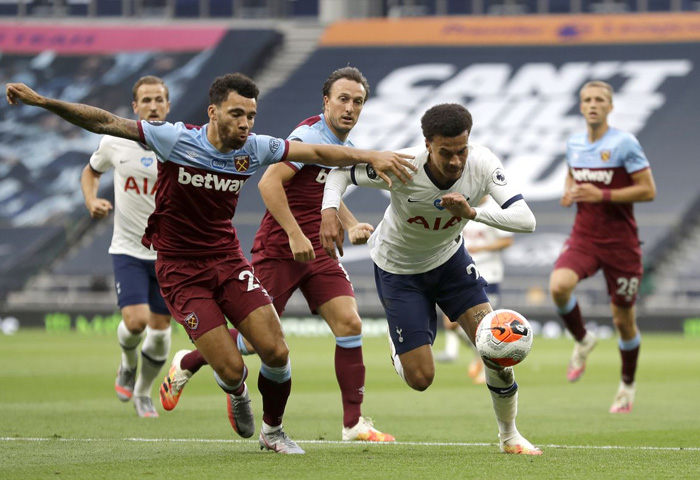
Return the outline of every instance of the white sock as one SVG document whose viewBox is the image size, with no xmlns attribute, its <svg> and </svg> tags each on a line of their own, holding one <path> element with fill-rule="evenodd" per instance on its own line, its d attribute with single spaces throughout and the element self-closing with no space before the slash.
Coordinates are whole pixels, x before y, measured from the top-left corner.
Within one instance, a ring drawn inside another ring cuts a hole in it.
<svg viewBox="0 0 700 480">
<path fill-rule="evenodd" d="M 270 426 L 263 421 L 262 424 L 262 432 L 265 434 L 269 434 L 275 432 L 276 432 L 282 429 L 282 424 L 281 424 L 277 426 Z"/>
<path fill-rule="evenodd" d="M 518 397 L 517 386 L 514 379 L 513 369 L 510 367 L 498 370 L 487 367 L 485 369 L 487 383 L 492 398 L 492 402 L 499 430 L 502 437 L 517 431 L 515 421 L 517 414 L 517 401 Z M 507 391 L 515 386 L 515 394 Z"/>
<path fill-rule="evenodd" d="M 137 367 L 138 357 L 137 347 L 141 341 L 145 333 L 133 334 L 129 331 L 124 322 L 123 319 L 119 324 L 117 330 L 118 339 L 122 352 L 122 366 L 128 369 L 133 369 Z"/>
<path fill-rule="evenodd" d="M 137 378 L 134 389 L 134 396 L 150 396 L 150 391 L 155 379 L 159 376 L 163 366 L 167 360 L 171 342 L 171 331 L 170 327 L 164 330 L 157 330 L 147 326 L 146 329 L 146 336 L 141 349 L 142 361 L 142 366 Z"/>
<path fill-rule="evenodd" d="M 457 358 L 459 351 L 459 340 L 458 333 L 453 330 L 445 330 L 445 346 L 444 351 L 446 355 L 453 358 Z"/>
</svg>

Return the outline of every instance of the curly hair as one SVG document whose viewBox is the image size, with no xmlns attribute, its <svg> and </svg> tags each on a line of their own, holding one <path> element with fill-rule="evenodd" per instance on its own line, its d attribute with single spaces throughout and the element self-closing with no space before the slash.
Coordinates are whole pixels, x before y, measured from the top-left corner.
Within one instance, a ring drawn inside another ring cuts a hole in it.
<svg viewBox="0 0 700 480">
<path fill-rule="evenodd" d="M 209 103 L 212 105 L 221 105 L 228 97 L 231 92 L 235 92 L 244 97 L 257 100 L 259 94 L 259 90 L 255 83 L 246 75 L 239 73 L 232 73 L 217 77 L 213 82 L 209 90 Z"/>
<path fill-rule="evenodd" d="M 461 105 L 457 104 L 440 104 L 432 107 L 425 112 L 421 119 L 421 125 L 423 136 L 430 141 L 435 135 L 446 137 L 455 137 L 466 131 L 470 132 L 473 126 L 472 117 L 469 111 Z"/>
</svg>

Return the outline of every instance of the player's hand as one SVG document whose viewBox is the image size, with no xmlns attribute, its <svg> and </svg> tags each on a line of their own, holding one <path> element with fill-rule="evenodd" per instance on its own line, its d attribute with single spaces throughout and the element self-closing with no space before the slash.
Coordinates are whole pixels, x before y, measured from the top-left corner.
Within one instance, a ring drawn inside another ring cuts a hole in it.
<svg viewBox="0 0 700 480">
<path fill-rule="evenodd" d="M 22 83 L 10 83 L 6 85 L 6 96 L 7 100 L 10 105 L 17 105 L 21 102 L 27 105 L 39 105 L 44 98 L 26 85 Z"/>
<path fill-rule="evenodd" d="M 112 204 L 108 200 L 99 198 L 94 199 L 86 202 L 86 205 L 91 217 L 94 219 L 102 219 L 107 217 L 109 213 L 113 208 Z"/>
<path fill-rule="evenodd" d="M 440 204 L 443 207 L 455 216 L 472 220 L 476 217 L 476 210 L 470 206 L 465 196 L 456 192 L 452 192 L 442 196 Z"/>
<path fill-rule="evenodd" d="M 595 203 L 600 203 L 603 199 L 603 191 L 591 183 L 582 183 L 574 186 L 570 190 L 572 201 L 576 202 Z"/>
<path fill-rule="evenodd" d="M 392 186 L 392 182 L 388 174 L 393 173 L 395 177 L 405 184 L 412 179 L 412 173 L 417 171 L 417 167 L 407 160 L 415 158 L 411 155 L 394 152 L 384 151 L 382 152 L 373 152 L 372 157 L 371 164 L 377 175 L 387 183 L 390 188 Z"/>
<path fill-rule="evenodd" d="M 350 241 L 353 245 L 361 245 L 366 244 L 374 229 L 373 225 L 366 223 L 358 223 L 352 227 L 348 229 L 348 237 Z"/>
<path fill-rule="evenodd" d="M 337 209 L 329 208 L 322 211 L 322 218 L 320 232 L 321 243 L 324 249 L 330 258 L 337 260 L 336 246 L 341 257 L 343 255 L 343 250 L 344 230 L 337 214 Z"/>
<path fill-rule="evenodd" d="M 574 202 L 572 195 L 570 190 L 566 190 L 560 199 L 560 205 L 561 205 L 567 208 L 572 206 Z"/>
<path fill-rule="evenodd" d="M 300 232 L 289 236 L 289 244 L 295 261 L 302 262 L 306 262 L 315 259 L 315 254 L 313 246 L 311 242 L 303 233 Z"/>
</svg>

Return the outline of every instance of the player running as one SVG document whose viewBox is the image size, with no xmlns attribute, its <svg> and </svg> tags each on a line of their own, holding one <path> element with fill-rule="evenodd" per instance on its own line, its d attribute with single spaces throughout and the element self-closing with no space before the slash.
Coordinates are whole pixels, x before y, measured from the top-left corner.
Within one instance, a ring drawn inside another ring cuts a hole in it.
<svg viewBox="0 0 700 480">
<path fill-rule="evenodd" d="M 613 107 L 613 88 L 603 81 L 592 81 L 585 84 L 580 91 L 580 110 L 586 120 L 587 130 L 572 136 L 567 143 L 567 159 L 569 170 L 560 204 L 567 207 L 577 203 L 577 212 L 572 231 L 563 248 L 550 277 L 550 291 L 558 312 L 576 342 L 567 370 L 567 378 L 571 383 L 579 380 L 585 370 L 587 358 L 596 345 L 596 338 L 593 332 L 587 331 L 576 297 L 573 292 L 578 283 L 602 269 L 610 296 L 613 322 L 619 338 L 618 345 L 622 361 L 621 382 L 609 411 L 614 414 L 631 412 L 636 390 L 635 378 L 641 338 L 636 322 L 635 304 L 643 273 L 641 249 L 633 207 L 633 203 L 653 200 L 657 192 L 649 163 L 638 141 L 632 134 L 610 127 L 607 119 Z"/>
<path fill-rule="evenodd" d="M 321 241 L 327 253 L 335 259 L 337 246 L 342 256 L 343 231 L 337 213 L 342 195 L 350 184 L 390 190 L 391 200 L 382 220 L 370 238 L 370 255 L 375 264 L 375 279 L 379 296 L 387 316 L 392 361 L 399 376 L 413 389 L 423 392 L 431 385 L 435 374 L 432 349 L 437 327 L 436 303 L 452 321 L 458 322 L 473 342 L 478 324 L 492 309 L 484 290 L 486 284 L 463 245 L 461 233 L 467 221 L 474 220 L 499 228 L 517 232 L 533 232 L 536 220 L 523 198 L 508 181 L 500 162 L 486 147 L 468 144 L 473 119 L 468 110 L 458 104 L 440 104 L 427 110 L 420 121 L 426 145 L 408 150 L 416 156 L 413 162 L 418 169 L 411 183 L 387 188 L 378 179 L 374 169 L 364 167 L 335 169 L 330 173 L 325 186 L 322 216 Z M 487 386 L 490 392 L 499 430 L 500 448 L 504 453 L 538 455 L 543 453 L 518 433 L 515 423 L 517 408 L 518 388 L 512 369 L 489 364 L 486 369 Z M 499 204 L 494 208 L 473 208 L 487 193 Z"/>
<path fill-rule="evenodd" d="M 117 337 L 122 351 L 121 360 L 114 386 L 119 399 L 125 403 L 133 397 L 133 403 L 139 417 L 159 417 L 151 398 L 151 387 L 167 359 L 171 341 L 170 314 L 161 294 L 155 272 L 156 251 L 142 246 L 141 241 L 150 214 L 154 212 L 158 162 L 155 153 L 143 143 L 112 136 L 104 136 L 81 175 L 81 187 L 87 208 L 92 218 L 99 219 L 106 218 L 113 207 L 108 200 L 97 197 L 101 175 L 114 168 L 114 186 L 115 212 L 113 236 L 109 251 L 112 257 L 117 297 L 122 317 L 117 329 Z M 159 77 L 145 76 L 134 83 L 132 108 L 140 121 L 164 121 L 170 108 L 168 88 Z M 141 341 L 141 368 L 137 376 L 138 353 L 137 348 Z"/>
</svg>

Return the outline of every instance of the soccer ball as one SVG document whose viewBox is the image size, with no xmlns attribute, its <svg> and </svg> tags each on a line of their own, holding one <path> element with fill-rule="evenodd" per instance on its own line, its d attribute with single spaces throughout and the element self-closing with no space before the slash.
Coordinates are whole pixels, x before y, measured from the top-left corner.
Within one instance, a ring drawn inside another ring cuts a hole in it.
<svg viewBox="0 0 700 480">
<path fill-rule="evenodd" d="M 522 362 L 531 350 L 533 342 L 533 331 L 528 321 L 520 314 L 512 310 L 500 309 L 490 313 L 482 320 L 477 329 L 475 341 L 477 350 L 483 359 L 504 367 L 513 366 Z"/>
</svg>

